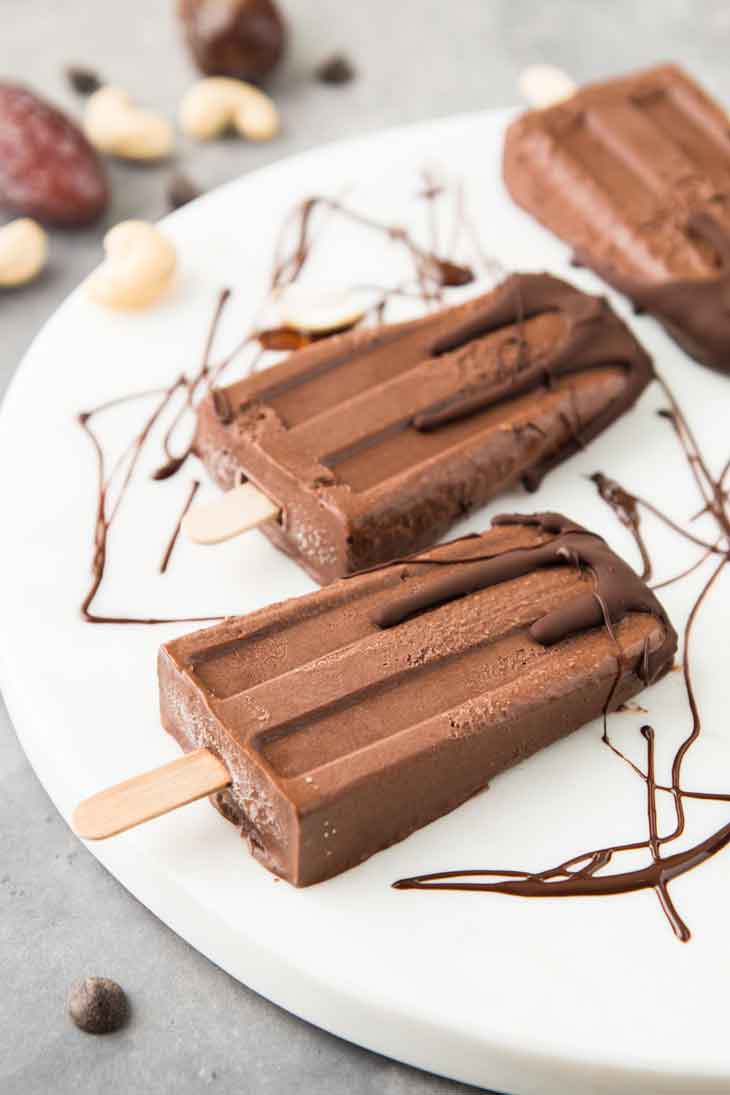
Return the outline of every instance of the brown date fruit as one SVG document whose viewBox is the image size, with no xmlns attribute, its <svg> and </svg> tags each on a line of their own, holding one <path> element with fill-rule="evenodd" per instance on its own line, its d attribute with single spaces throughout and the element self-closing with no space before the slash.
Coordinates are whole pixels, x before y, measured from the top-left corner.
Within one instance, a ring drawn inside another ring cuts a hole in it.
<svg viewBox="0 0 730 1095">
<path fill-rule="evenodd" d="M 79 226 L 95 220 L 108 205 L 108 187 L 106 177 L 97 155 L 77 125 L 59 110 L 23 86 L 0 82 L 0 206 L 10 211 L 26 215 L 48 225 Z"/>
<path fill-rule="evenodd" d="M 199 70 L 206 75 L 222 75 L 259 83 L 277 65 L 284 51 L 286 39 L 286 26 L 273 0 L 178 0 L 178 12 L 182 21 L 188 46 Z"/>
</svg>

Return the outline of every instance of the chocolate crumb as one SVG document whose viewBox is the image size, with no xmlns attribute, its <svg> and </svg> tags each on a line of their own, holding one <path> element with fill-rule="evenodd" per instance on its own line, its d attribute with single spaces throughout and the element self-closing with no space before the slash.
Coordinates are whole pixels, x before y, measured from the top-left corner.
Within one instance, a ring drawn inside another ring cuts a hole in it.
<svg viewBox="0 0 730 1095">
<path fill-rule="evenodd" d="M 440 284 L 446 287 L 458 287 L 468 284 L 474 280 L 475 276 L 473 270 L 468 266 L 455 263 L 449 260 L 441 259 L 436 259 L 434 263 Z"/>
<path fill-rule="evenodd" d="M 84 96 L 89 96 L 101 88 L 102 84 L 101 80 L 96 72 L 83 66 L 69 65 L 65 71 L 66 77 L 73 90 L 78 94 Z"/>
<path fill-rule="evenodd" d="M 168 207 L 172 210 L 177 209 L 200 196 L 201 192 L 200 188 L 187 177 L 181 174 L 175 174 L 169 181 L 166 192 L 166 196 Z"/>
<path fill-rule="evenodd" d="M 68 999 L 68 1008 L 69 1014 L 76 1026 L 87 1033 L 103 1034 L 114 1032 L 123 1026 L 128 1016 L 128 1004 L 126 995 L 121 987 L 111 979 L 103 977 L 87 977 L 73 984 Z"/>
<path fill-rule="evenodd" d="M 356 71 L 352 63 L 346 55 L 339 53 L 331 56 L 321 63 L 316 70 L 316 77 L 320 82 L 333 85 L 340 85 L 348 83 L 355 78 Z"/>
<path fill-rule="evenodd" d="M 286 351 L 299 349 L 310 344 L 314 340 L 311 334 L 288 327 L 277 327 L 256 332 L 255 337 L 262 349 Z"/>
</svg>

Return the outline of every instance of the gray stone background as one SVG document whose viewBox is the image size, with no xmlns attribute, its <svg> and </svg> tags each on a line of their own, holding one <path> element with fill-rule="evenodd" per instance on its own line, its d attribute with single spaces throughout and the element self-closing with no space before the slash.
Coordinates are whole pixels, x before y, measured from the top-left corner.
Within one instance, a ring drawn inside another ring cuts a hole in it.
<svg viewBox="0 0 730 1095">
<path fill-rule="evenodd" d="M 173 935 L 97 864 L 59 818 L 25 759 L 0 700 L 0 1089 L 5 1095 L 104 1092 L 111 1095 L 212 1092 L 263 1095 L 294 1092 L 310 1095 L 448 1095 L 472 1090 L 385 1060 L 306 1025 L 239 985 Z M 288 154 L 332 139 L 369 132 L 391 124 L 516 102 L 516 79 L 524 64 L 546 59 L 583 80 L 666 59 L 678 59 L 730 104 L 730 4 L 725 0 L 370 0 L 280 0 L 292 28 L 288 57 L 269 87 L 281 106 L 285 129 L 277 141 L 259 147 L 231 140 L 202 147 L 181 146 L 176 165 L 206 189 Z M 171 115 L 193 74 L 178 38 L 170 0 L 0 0 L 0 79 L 21 79 L 74 112 L 80 105 L 63 78 L 68 63 L 93 65 L 111 82 L 127 87 L 140 100 Z M 36 286 L 0 295 L 0 394 L 39 327 L 99 258 L 104 224 L 90 230 L 53 234 L 50 267 Z M 126 1030 L 104 1039 L 82 1035 L 66 1019 L 64 1000 L 69 983 L 88 972 L 118 978 L 132 997 L 133 1017 Z M 115 164 L 111 168 L 114 197 L 107 223 L 134 216 L 153 220 L 165 212 L 164 191 L 171 167 L 137 168 Z M 325 87 L 312 78 L 317 63 L 335 50 L 345 50 L 358 68 L 357 80 L 345 87 Z"/>
</svg>

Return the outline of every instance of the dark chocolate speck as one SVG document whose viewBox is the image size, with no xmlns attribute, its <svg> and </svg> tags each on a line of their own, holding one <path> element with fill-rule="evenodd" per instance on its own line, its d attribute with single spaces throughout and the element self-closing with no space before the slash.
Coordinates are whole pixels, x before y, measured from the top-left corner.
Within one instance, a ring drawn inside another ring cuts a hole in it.
<svg viewBox="0 0 730 1095">
<path fill-rule="evenodd" d="M 73 65 L 68 65 L 65 71 L 66 77 L 73 90 L 78 94 L 84 96 L 89 96 L 101 88 L 103 82 L 95 71 L 83 66 Z"/>
<path fill-rule="evenodd" d="M 354 67 L 348 57 L 344 54 L 339 53 L 331 56 L 321 63 L 316 70 L 316 77 L 320 82 L 333 85 L 341 85 L 351 82 L 356 74 Z"/>
<path fill-rule="evenodd" d="M 180 174 L 175 174 L 169 181 L 166 192 L 166 198 L 168 206 L 172 211 L 179 208 L 200 196 L 201 192 L 200 188 L 191 180 L 187 176 Z"/>
</svg>

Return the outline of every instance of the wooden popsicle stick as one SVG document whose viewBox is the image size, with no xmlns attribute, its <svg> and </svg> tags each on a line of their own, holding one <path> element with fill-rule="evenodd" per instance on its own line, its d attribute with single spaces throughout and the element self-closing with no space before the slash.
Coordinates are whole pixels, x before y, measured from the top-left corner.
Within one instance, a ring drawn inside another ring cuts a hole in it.
<svg viewBox="0 0 730 1095">
<path fill-rule="evenodd" d="M 518 82 L 520 91 L 524 99 L 534 108 L 543 109 L 554 105 L 571 97 L 577 90 L 577 85 L 564 71 L 555 66 L 543 64 L 538 64 L 525 67 L 520 76 Z"/>
<path fill-rule="evenodd" d="M 186 535 L 194 542 L 200 544 L 214 544 L 228 540 L 279 515 L 280 508 L 249 481 L 226 492 L 213 502 L 192 507 L 184 517 L 181 526 Z"/>
<path fill-rule="evenodd" d="M 208 749 L 201 748 L 160 767 L 139 775 L 115 785 L 84 800 L 77 806 L 72 818 L 72 825 L 77 834 L 86 840 L 101 840 L 118 834 L 224 788 L 230 783 L 230 776 L 223 762 Z"/>
</svg>

